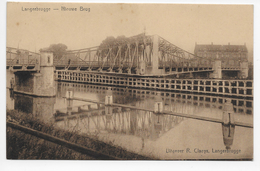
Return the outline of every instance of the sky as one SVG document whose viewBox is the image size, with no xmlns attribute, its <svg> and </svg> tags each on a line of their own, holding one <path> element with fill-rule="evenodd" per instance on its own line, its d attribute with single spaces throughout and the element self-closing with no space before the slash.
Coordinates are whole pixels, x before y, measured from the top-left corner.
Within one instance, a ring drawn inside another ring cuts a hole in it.
<svg viewBox="0 0 260 171">
<path fill-rule="evenodd" d="M 195 42 L 202 44 L 229 44 L 227 43 L 241 45 L 245 44 L 250 52 L 249 56 L 252 56 L 253 44 L 253 5 L 191 5 L 185 4 L 181 5 L 173 4 L 86 4 L 78 3 L 7 3 L 7 47 L 17 47 L 33 51 L 37 51 L 41 48 L 47 47 L 51 44 L 62 43 L 67 45 L 70 50 L 78 49 L 97 46 L 108 36 L 112 36 L 116 37 L 121 35 L 130 36 L 142 33 L 145 29 L 147 34 L 151 35 L 157 34 L 177 46 L 190 52 L 194 52 Z M 24 11 L 28 8 L 36 8 L 50 8 L 50 12 L 36 11 Z M 62 11 L 60 7 L 73 8 L 77 8 L 77 11 Z M 86 11 L 80 11 L 81 6 L 84 8 L 90 8 L 90 12 Z M 57 7 L 60 10 L 52 10 Z"/>
</svg>

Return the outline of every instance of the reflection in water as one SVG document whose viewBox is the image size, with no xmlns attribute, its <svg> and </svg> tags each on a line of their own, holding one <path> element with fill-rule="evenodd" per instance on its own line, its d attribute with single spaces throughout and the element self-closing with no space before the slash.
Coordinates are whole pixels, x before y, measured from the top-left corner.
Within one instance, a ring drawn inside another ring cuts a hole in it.
<svg viewBox="0 0 260 171">
<path fill-rule="evenodd" d="M 153 112 L 137 110 L 134 110 L 127 108 L 109 107 L 105 107 L 95 108 L 91 108 L 83 113 L 81 107 L 79 112 L 74 112 L 73 115 L 67 115 L 63 113 L 58 113 L 55 118 L 56 122 L 64 122 L 64 128 L 69 130 L 69 129 L 77 127 L 77 131 L 92 133 L 105 133 L 123 134 L 132 135 L 146 139 L 155 140 L 161 137 L 167 132 L 179 124 L 184 118 L 176 116 L 170 115 L 166 115 L 154 114 Z"/>
<path fill-rule="evenodd" d="M 226 148 L 227 149 L 245 149 L 248 156 L 252 156 L 252 143 L 248 143 L 246 139 L 252 139 L 252 130 L 244 128 L 236 128 L 236 136 L 234 136 L 234 127 L 217 124 L 184 118 L 171 115 L 162 115 L 140 110 L 134 110 L 127 108 L 111 107 L 78 101 L 73 101 L 73 106 L 71 110 L 71 114 L 67 116 L 67 102 L 65 98 L 66 92 L 69 88 L 73 88 L 74 92 L 74 96 L 97 101 L 104 102 L 107 88 L 107 86 L 67 83 L 57 82 L 57 94 L 56 98 L 38 98 L 24 95 L 14 94 L 13 99 L 14 108 L 28 113 L 32 113 L 36 116 L 42 118 L 49 123 L 55 112 L 55 126 L 72 131 L 76 131 L 83 134 L 96 135 L 99 139 L 125 148 L 131 151 L 146 155 L 150 155 L 164 159 L 185 158 L 198 158 L 197 154 L 191 153 L 190 155 L 180 154 L 169 154 L 165 153 L 165 148 L 173 148 L 178 150 L 189 148 L 212 148 L 213 146 L 220 149 Z M 223 97 L 209 96 L 194 94 L 188 94 L 172 92 L 159 92 L 164 104 L 164 110 L 175 112 L 204 116 L 215 118 L 222 118 L 222 109 L 226 99 Z M 153 109 L 157 91 L 122 88 L 113 88 L 112 91 L 114 102 L 149 109 Z M 235 110 L 235 121 L 242 121 L 248 123 L 252 123 L 253 105 L 253 101 L 248 99 L 238 99 L 232 98 Z M 12 103 L 12 98 L 7 98 L 7 106 Z M 234 158 L 228 154 L 224 158 Z M 215 158 L 223 158 L 222 156 L 215 156 Z M 202 155 L 201 158 L 208 158 Z"/>
<path fill-rule="evenodd" d="M 231 149 L 231 145 L 233 144 L 234 135 L 235 131 L 235 126 L 233 125 L 226 125 L 222 124 L 223 138 L 224 144 L 226 147 L 226 149 Z"/>
<path fill-rule="evenodd" d="M 27 113 L 30 113 L 39 118 L 41 118 L 45 120 L 45 121 L 49 121 L 53 116 L 54 110 L 55 98 L 45 98 L 35 97 L 19 94 L 14 94 L 14 109 L 20 111 Z"/>
<path fill-rule="evenodd" d="M 225 102 L 226 97 L 212 96 L 208 95 L 192 94 L 179 93 L 173 92 L 169 92 L 150 90 L 133 89 L 127 88 L 117 88 L 113 88 L 114 103 L 129 104 L 134 104 L 138 101 L 146 99 L 154 98 L 157 92 L 160 92 L 160 94 L 166 104 L 170 101 L 175 102 L 181 102 L 194 105 L 205 108 L 217 108 L 222 109 Z M 106 92 L 108 88 L 107 86 L 94 85 L 58 82 L 58 88 L 57 93 L 58 91 L 57 97 L 65 97 L 66 92 L 71 86 L 75 92 L 81 92 L 80 97 L 84 97 L 84 93 L 87 94 L 92 93 L 97 94 L 98 101 L 104 101 Z M 245 98 L 231 98 L 233 103 L 235 112 L 243 114 L 253 114 L 253 100 Z"/>
</svg>

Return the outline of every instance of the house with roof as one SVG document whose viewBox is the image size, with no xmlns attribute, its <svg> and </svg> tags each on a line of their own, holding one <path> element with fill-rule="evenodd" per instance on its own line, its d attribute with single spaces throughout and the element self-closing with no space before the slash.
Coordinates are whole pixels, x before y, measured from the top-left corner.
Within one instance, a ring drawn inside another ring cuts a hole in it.
<svg viewBox="0 0 260 171">
<path fill-rule="evenodd" d="M 221 66 L 223 78 L 237 77 L 242 78 L 247 78 L 248 76 L 248 50 L 246 46 L 246 44 L 242 45 L 231 45 L 229 42 L 228 45 L 216 45 L 212 43 L 210 44 L 199 44 L 195 44 L 194 54 L 199 57 L 210 59 L 212 59 L 212 61 L 220 60 L 221 62 Z"/>
</svg>

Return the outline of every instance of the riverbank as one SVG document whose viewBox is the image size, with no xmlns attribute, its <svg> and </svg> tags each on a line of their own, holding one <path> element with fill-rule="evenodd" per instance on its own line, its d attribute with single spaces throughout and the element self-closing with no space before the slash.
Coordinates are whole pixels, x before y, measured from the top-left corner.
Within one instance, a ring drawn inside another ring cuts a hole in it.
<svg viewBox="0 0 260 171">
<path fill-rule="evenodd" d="M 76 152 L 75 151 L 62 146 L 36 137 L 29 134 L 25 134 L 24 132 L 7 127 L 7 134 L 6 139 L 7 147 L 7 159 L 45 159 L 80 160 L 96 160 L 99 158 L 94 158 L 87 155 Z M 70 142 L 92 149 L 101 153 L 105 154 L 119 158 L 123 160 L 146 160 L 153 159 L 130 152 L 120 147 L 114 146 L 111 144 L 102 142 L 91 137 L 80 135 L 76 132 L 70 132 L 54 128 L 54 126 L 46 123 L 36 118 L 31 114 L 15 111 L 17 110 L 7 110 L 7 121 L 15 123 L 47 134 L 55 137 L 63 139 Z"/>
</svg>

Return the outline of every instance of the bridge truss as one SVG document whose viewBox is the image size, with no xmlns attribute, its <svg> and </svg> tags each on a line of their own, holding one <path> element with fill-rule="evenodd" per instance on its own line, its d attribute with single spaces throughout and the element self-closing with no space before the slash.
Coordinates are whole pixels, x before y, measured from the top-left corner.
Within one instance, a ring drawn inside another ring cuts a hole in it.
<svg viewBox="0 0 260 171">
<path fill-rule="evenodd" d="M 38 53 L 32 52 L 27 50 L 15 48 L 10 47 L 6 47 L 6 65 L 7 69 L 12 69 L 16 71 L 35 71 L 39 70 L 40 56 L 40 54 Z"/>
<path fill-rule="evenodd" d="M 187 76 L 193 78 L 194 75 L 205 77 L 221 78 L 223 76 L 216 74 L 221 72 L 221 69 L 229 72 L 234 75 L 239 72 L 246 73 L 247 65 L 248 64 L 237 62 L 235 66 L 225 65 L 227 62 L 229 65 L 228 59 L 218 63 L 212 58 L 200 57 L 186 51 L 171 43 L 165 39 L 157 35 L 145 35 L 144 33 L 127 38 L 115 39 L 109 43 L 94 47 L 68 51 L 60 58 L 54 56 L 53 64 L 56 70 L 71 70 L 88 71 L 107 72 L 133 74 L 150 76 L 158 76 L 177 75 L 177 79 L 180 74 L 186 74 L 185 77 Z M 7 47 L 6 51 L 7 59 L 7 68 L 14 68 L 18 71 L 30 70 L 34 71 L 38 71 L 39 69 L 40 54 L 20 49 Z M 209 75 L 210 71 L 214 74 Z"/>
<path fill-rule="evenodd" d="M 141 66 L 141 62 L 145 64 L 145 68 L 162 69 L 168 71 L 177 71 L 177 68 L 187 68 L 186 71 L 192 70 L 191 68 L 212 68 L 212 60 L 196 56 L 172 44 L 160 36 L 154 35 L 151 36 L 143 34 L 142 34 L 121 40 L 115 40 L 112 44 L 105 46 L 101 46 L 83 49 L 68 51 L 63 56 L 60 60 L 55 60 L 54 63 L 57 69 L 75 69 L 92 71 L 96 70 L 101 71 L 106 71 L 124 73 L 138 73 L 138 68 L 142 67 Z"/>
</svg>

